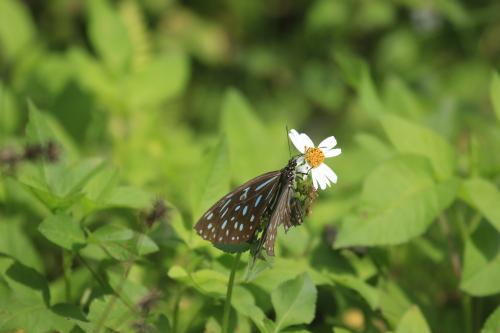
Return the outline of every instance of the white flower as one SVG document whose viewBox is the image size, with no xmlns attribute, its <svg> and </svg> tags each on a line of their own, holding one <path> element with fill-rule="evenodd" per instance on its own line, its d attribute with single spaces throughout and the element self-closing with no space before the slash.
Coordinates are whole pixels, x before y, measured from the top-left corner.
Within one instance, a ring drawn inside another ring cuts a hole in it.
<svg viewBox="0 0 500 333">
<path fill-rule="evenodd" d="M 331 168 L 324 163 L 325 158 L 335 157 L 341 154 L 341 148 L 334 148 L 337 143 L 335 137 L 331 136 L 325 139 L 324 139 L 317 148 L 307 134 L 303 133 L 299 133 L 293 128 L 289 133 L 289 137 L 296 148 L 302 153 L 302 157 L 299 161 L 298 171 L 306 173 L 310 171 L 315 190 L 319 187 L 323 190 L 332 183 L 337 183 L 337 176 Z"/>
</svg>

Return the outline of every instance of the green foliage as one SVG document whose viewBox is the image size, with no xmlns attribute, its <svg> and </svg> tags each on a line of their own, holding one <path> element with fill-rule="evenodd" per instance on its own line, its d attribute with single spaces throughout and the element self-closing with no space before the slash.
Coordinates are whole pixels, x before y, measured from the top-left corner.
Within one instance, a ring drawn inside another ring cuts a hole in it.
<svg viewBox="0 0 500 333">
<path fill-rule="evenodd" d="M 498 5 L 495 1 L 437 1 L 430 4 L 417 1 L 223 1 L 215 5 L 206 1 L 122 0 L 28 1 L 0 0 L 0 302 L 0 332 L 196 332 L 285 333 L 326 332 L 343 333 L 434 332 L 500 332 L 500 104 Z M 282 168 L 296 148 L 288 149 L 286 127 L 308 133 L 317 144 L 326 136 L 335 135 L 343 154 L 326 161 L 338 175 L 338 184 L 321 192 L 303 226 L 277 232 L 276 257 L 258 261 L 252 266 L 246 252 L 233 270 L 235 252 L 245 250 L 247 245 L 215 247 L 198 236 L 192 228 L 204 211 L 229 190 L 261 173 Z M 231 302 L 225 301 L 231 271 L 235 273 Z M 155 210 L 157 200 L 165 200 L 165 211 Z M 229 309 L 228 322 L 223 321 L 225 307 Z"/>
<path fill-rule="evenodd" d="M 291 325 L 310 323 L 314 318 L 315 306 L 317 295 L 315 287 L 311 279 L 308 275 L 301 275 L 296 278 L 280 285 L 276 290 L 272 292 L 271 297 L 272 303 L 276 312 L 276 326 L 274 330 L 276 332 Z"/>
<path fill-rule="evenodd" d="M 430 333 L 431 331 L 426 321 L 418 307 L 412 306 L 403 316 L 397 327 L 395 332 L 398 333 L 408 332 L 409 333 Z"/>
</svg>

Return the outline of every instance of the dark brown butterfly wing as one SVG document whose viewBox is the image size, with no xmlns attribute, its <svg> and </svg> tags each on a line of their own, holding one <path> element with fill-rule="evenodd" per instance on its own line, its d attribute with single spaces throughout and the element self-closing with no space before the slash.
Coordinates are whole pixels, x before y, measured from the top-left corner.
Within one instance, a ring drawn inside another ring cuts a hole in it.
<svg viewBox="0 0 500 333">
<path fill-rule="evenodd" d="M 294 194 L 293 188 L 287 184 L 285 189 L 281 193 L 275 208 L 271 216 L 269 224 L 264 236 L 265 237 L 263 245 L 266 251 L 269 256 L 274 256 L 274 246 L 276 238 L 277 232 L 278 227 L 284 223 L 286 231 L 292 224 L 291 220 L 292 212 L 290 202 L 293 198 Z"/>
<path fill-rule="evenodd" d="M 215 244 L 237 244 L 249 241 L 254 234 L 261 221 L 262 216 L 273 200 L 278 192 L 280 185 L 281 170 L 266 173 L 255 178 L 240 186 L 222 198 L 211 207 L 200 219 L 195 226 L 195 229 L 202 238 L 210 241 Z"/>
</svg>

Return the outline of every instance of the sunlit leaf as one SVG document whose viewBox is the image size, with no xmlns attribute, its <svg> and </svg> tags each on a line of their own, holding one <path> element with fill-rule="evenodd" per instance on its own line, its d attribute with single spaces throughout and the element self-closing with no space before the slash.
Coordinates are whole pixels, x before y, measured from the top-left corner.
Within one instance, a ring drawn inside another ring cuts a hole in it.
<svg viewBox="0 0 500 333">
<path fill-rule="evenodd" d="M 496 309 L 488 318 L 481 331 L 481 333 L 495 333 L 499 331 L 500 331 L 500 306 L 496 308 Z"/>
<path fill-rule="evenodd" d="M 479 210 L 484 217 L 500 232 L 500 211 L 499 207 L 500 197 L 500 191 L 494 184 L 484 179 L 475 178 L 464 181 L 461 190 L 461 197 L 467 202 Z"/>
<path fill-rule="evenodd" d="M 126 96 L 132 108 L 138 108 L 152 106 L 156 106 L 165 101 L 179 95 L 185 87 L 189 77 L 189 63 L 187 57 L 182 54 L 177 54 L 167 54 L 157 57 L 144 68 L 130 76 L 126 84 L 127 95 Z"/>
<path fill-rule="evenodd" d="M 21 225 L 21 220 L 17 218 L 16 219 L 6 218 L 0 215 L 0 253 L 6 254 L 13 257 L 20 262 L 39 271 L 42 269 L 42 261 L 38 251 L 36 251 L 32 241 L 24 231 Z"/>
<path fill-rule="evenodd" d="M 276 312 L 276 331 L 289 326 L 304 323 L 309 323 L 314 319 L 315 307 L 317 295 L 317 291 L 309 275 L 303 274 L 292 280 L 290 280 L 280 285 L 276 290 L 271 293 L 272 302 Z"/>
<path fill-rule="evenodd" d="M 69 250 L 74 250 L 86 243 L 85 235 L 78 222 L 70 216 L 65 214 L 57 214 L 48 217 L 41 223 L 38 229 L 46 238 L 55 244 Z"/>
<path fill-rule="evenodd" d="M 423 315 L 420 310 L 417 306 L 412 306 L 403 316 L 398 324 L 396 328 L 395 333 L 432 333 Z"/>
<path fill-rule="evenodd" d="M 132 45 L 129 38 L 128 33 L 124 25 L 116 11 L 107 0 L 93 0 L 87 2 L 88 8 L 89 22 L 88 33 L 93 46 L 109 68 L 115 71 L 123 71 L 128 66 L 131 59 Z"/>
<path fill-rule="evenodd" d="M 393 115 L 388 115 L 381 118 L 381 122 L 388 137 L 397 150 L 403 153 L 410 153 L 420 155 L 428 158 L 432 165 L 437 176 L 441 179 L 446 179 L 452 176 L 456 165 L 456 159 L 454 151 L 448 142 L 443 138 L 432 130 L 428 128 L 415 124 Z"/>
<path fill-rule="evenodd" d="M 460 284 L 460 288 L 470 294 L 476 296 L 485 296 L 494 294 L 500 292 L 500 285 L 496 282 L 500 280 L 500 234 L 487 224 L 483 223 L 478 228 L 474 234 L 466 241 L 465 248 L 463 270 Z"/>
<path fill-rule="evenodd" d="M 232 170 L 238 170 L 232 175 L 240 182 L 245 181 L 258 175 L 258 174 L 278 169 L 284 167 L 286 163 L 285 146 L 287 138 L 284 128 L 282 132 L 281 140 L 273 136 L 271 131 L 257 118 L 249 104 L 237 90 L 229 90 L 225 96 L 222 114 L 222 129 L 228 139 L 230 162 Z"/>
<path fill-rule="evenodd" d="M 91 246 L 99 246 L 109 255 L 114 258 L 121 261 L 126 260 L 131 260 L 138 256 L 142 256 L 156 252 L 159 250 L 158 246 L 148 235 L 136 232 L 128 228 L 118 225 L 108 224 L 94 231 L 89 237 L 88 241 Z"/>
<path fill-rule="evenodd" d="M 444 208 L 449 206 L 454 198 L 459 184 L 454 180 L 447 182 L 436 184 L 432 176 L 432 171 L 423 159 L 412 156 L 405 156 L 388 161 L 373 171 L 366 180 L 364 185 L 358 214 L 344 219 L 335 247 L 343 247 L 353 245 L 365 245 L 396 244 L 404 242 L 423 233 Z"/>
<path fill-rule="evenodd" d="M 352 275 L 344 274 L 339 274 L 331 273 L 327 276 L 335 283 L 345 287 L 353 290 L 360 294 L 360 295 L 369 305 L 373 309 L 378 308 L 379 304 L 379 294 L 377 289 L 371 286 L 358 277 Z"/>
<path fill-rule="evenodd" d="M 228 144 L 225 138 L 222 138 L 215 148 L 208 154 L 207 158 L 203 160 L 203 163 L 200 167 L 198 173 L 194 177 L 193 187 L 192 214 L 195 222 L 208 208 L 229 191 L 231 169 L 229 163 L 229 159 Z"/>
<path fill-rule="evenodd" d="M 36 34 L 36 29 L 28 9 L 24 3 L 16 0 L 2 0 L 0 3 L 0 48 L 5 56 L 12 61 L 15 61 L 17 56 L 32 42 Z"/>
</svg>

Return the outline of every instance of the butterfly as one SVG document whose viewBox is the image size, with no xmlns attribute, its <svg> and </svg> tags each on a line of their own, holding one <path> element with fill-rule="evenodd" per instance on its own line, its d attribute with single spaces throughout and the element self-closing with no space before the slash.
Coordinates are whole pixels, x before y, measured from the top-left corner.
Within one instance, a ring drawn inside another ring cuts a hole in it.
<svg viewBox="0 0 500 333">
<path fill-rule="evenodd" d="M 297 174 L 297 161 L 300 155 L 290 159 L 287 165 L 283 169 L 266 173 L 250 180 L 221 198 L 210 208 L 206 211 L 195 225 L 195 229 L 202 238 L 211 242 L 217 247 L 236 251 L 247 250 L 252 244 L 256 244 L 256 254 L 260 253 L 260 249 L 264 248 L 269 256 L 274 256 L 274 245 L 278 227 L 283 223 L 286 232 L 291 227 L 302 223 L 303 217 L 301 203 L 295 196 L 294 184 Z"/>
</svg>

